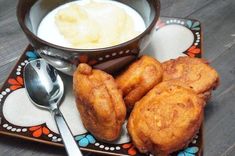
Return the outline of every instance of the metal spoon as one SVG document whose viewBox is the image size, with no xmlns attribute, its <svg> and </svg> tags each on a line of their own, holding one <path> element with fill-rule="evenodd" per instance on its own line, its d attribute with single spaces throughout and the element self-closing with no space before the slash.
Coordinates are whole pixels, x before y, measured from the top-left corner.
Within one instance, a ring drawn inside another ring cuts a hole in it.
<svg viewBox="0 0 235 156">
<path fill-rule="evenodd" d="M 64 86 L 61 78 L 58 74 L 56 70 L 50 65 L 46 63 L 43 59 L 38 59 L 28 63 L 25 67 L 24 72 L 24 79 L 25 87 L 28 93 L 29 97 L 33 104 L 40 108 L 46 109 L 50 111 L 54 117 L 57 127 L 58 128 L 63 140 L 68 155 L 71 156 L 82 156 L 82 154 L 76 143 L 72 134 L 62 114 L 59 109 L 59 107 L 60 101 L 63 96 L 64 92 Z"/>
</svg>

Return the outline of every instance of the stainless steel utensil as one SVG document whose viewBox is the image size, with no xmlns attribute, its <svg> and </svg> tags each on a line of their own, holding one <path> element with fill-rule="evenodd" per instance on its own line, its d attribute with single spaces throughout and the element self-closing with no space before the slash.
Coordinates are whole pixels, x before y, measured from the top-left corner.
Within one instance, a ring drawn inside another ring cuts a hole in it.
<svg viewBox="0 0 235 156">
<path fill-rule="evenodd" d="M 62 137 L 64 145 L 65 145 L 67 153 L 70 156 L 82 156 L 82 154 L 76 143 L 72 134 L 62 114 L 59 109 L 59 107 L 60 101 L 63 96 L 64 92 L 64 86 L 61 78 L 57 72 L 52 66 L 48 64 L 42 59 L 38 59 L 28 63 L 25 67 L 24 72 L 24 81 L 25 87 L 28 93 L 29 97 L 33 104 L 40 108 L 49 110 L 52 114 L 53 115 L 60 133 Z"/>
</svg>

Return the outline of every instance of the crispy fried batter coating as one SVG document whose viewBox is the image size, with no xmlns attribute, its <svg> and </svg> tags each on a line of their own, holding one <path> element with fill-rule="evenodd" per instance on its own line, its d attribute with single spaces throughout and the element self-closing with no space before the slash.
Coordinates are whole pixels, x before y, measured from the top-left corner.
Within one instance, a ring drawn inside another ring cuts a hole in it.
<svg viewBox="0 0 235 156">
<path fill-rule="evenodd" d="M 148 56 L 142 56 L 141 58 L 129 66 L 129 68 L 123 73 L 116 78 L 116 82 L 117 82 L 119 88 L 122 90 L 124 98 L 125 103 L 128 109 L 131 110 L 134 106 L 134 104 L 138 101 L 150 90 L 162 80 L 163 69 L 162 68 L 161 64 L 156 60 L 155 59 Z"/>
<path fill-rule="evenodd" d="M 204 59 L 185 57 L 179 57 L 179 58 L 174 60 L 174 59 L 164 62 L 162 66 L 163 66 L 164 71 L 163 76 L 163 81 L 172 81 L 173 79 L 173 83 L 176 83 L 181 84 L 185 86 L 186 85 L 190 88 L 192 89 L 198 94 L 206 100 L 208 100 L 210 97 L 212 90 L 214 89 L 218 86 L 219 82 L 219 76 L 217 72 L 210 66 L 208 64 Z"/>
<path fill-rule="evenodd" d="M 163 82 L 155 87 L 150 91 L 138 102 L 136 104 L 129 118 L 127 127 L 130 135 L 134 144 L 139 150 L 140 152 L 145 153 L 150 152 L 157 155 L 164 156 L 181 149 L 186 146 L 187 146 L 195 134 L 199 129 L 203 119 L 203 110 L 204 100 L 197 95 L 193 90 L 184 88 L 184 87 L 176 85 L 170 85 Z"/>
<path fill-rule="evenodd" d="M 101 140 L 107 141 L 111 141 L 116 140 L 119 136 L 121 132 L 121 128 L 126 116 L 126 108 L 122 96 L 121 91 L 119 91 L 115 82 L 112 76 L 102 71 L 98 70 L 94 70 L 86 64 L 80 64 L 74 74 L 73 83 L 74 92 L 78 109 L 80 113 L 83 123 L 86 129 L 90 132 L 97 138 Z"/>
</svg>

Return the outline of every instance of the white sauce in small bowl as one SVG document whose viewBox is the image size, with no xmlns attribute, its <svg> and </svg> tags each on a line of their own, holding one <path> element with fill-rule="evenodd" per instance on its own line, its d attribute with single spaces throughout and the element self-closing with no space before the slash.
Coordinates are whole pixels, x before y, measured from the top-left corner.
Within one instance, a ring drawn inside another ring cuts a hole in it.
<svg viewBox="0 0 235 156">
<path fill-rule="evenodd" d="M 56 18 L 55 18 L 59 11 L 60 11 L 72 5 L 86 6 L 88 4 L 92 2 L 101 3 L 106 3 L 110 5 L 115 5 L 115 7 L 118 7 L 125 11 L 129 18 L 130 16 L 133 23 L 133 29 L 130 31 L 135 31 L 139 33 L 134 36 L 133 38 L 133 36 L 127 40 L 120 42 L 122 43 L 117 43 L 114 45 L 120 44 L 127 41 L 132 39 L 137 36 L 141 33 L 146 29 L 145 23 L 143 19 L 137 11 L 136 11 L 132 8 L 128 6 L 118 2 L 110 0 L 81 0 L 77 1 L 74 1 L 63 5 L 58 7 L 45 16 L 41 22 L 38 28 L 37 36 L 42 39 L 53 44 L 69 48 L 87 49 L 102 48 L 111 46 L 115 46 L 104 43 L 106 44 L 101 43 L 101 45 L 97 45 L 93 46 L 92 44 L 87 46 L 85 44 L 85 46 L 81 44 L 81 47 L 77 46 L 76 48 L 61 32 L 61 29 L 59 29 L 57 24 L 56 23 Z M 107 19 L 107 17 L 105 13 L 111 10 L 108 8 L 103 10 L 102 10 L 97 13 L 97 19 L 102 20 L 100 21 Z M 96 12 L 92 11 L 93 10 L 88 10 L 92 16 L 96 15 Z M 108 39 L 108 37 L 112 37 L 113 36 L 106 35 Z M 102 26 L 102 21 L 101 24 Z"/>
</svg>

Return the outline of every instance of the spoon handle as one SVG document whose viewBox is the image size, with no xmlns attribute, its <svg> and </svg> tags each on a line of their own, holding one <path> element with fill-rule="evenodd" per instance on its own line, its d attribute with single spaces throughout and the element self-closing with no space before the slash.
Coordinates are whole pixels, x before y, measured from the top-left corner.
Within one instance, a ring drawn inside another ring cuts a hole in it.
<svg viewBox="0 0 235 156">
<path fill-rule="evenodd" d="M 71 156 L 82 156 L 82 154 L 72 134 L 62 114 L 59 109 L 55 109 L 54 111 L 53 109 L 54 120 L 55 118 L 56 124 L 57 126 L 62 138 L 64 144 L 68 155 Z"/>
</svg>

